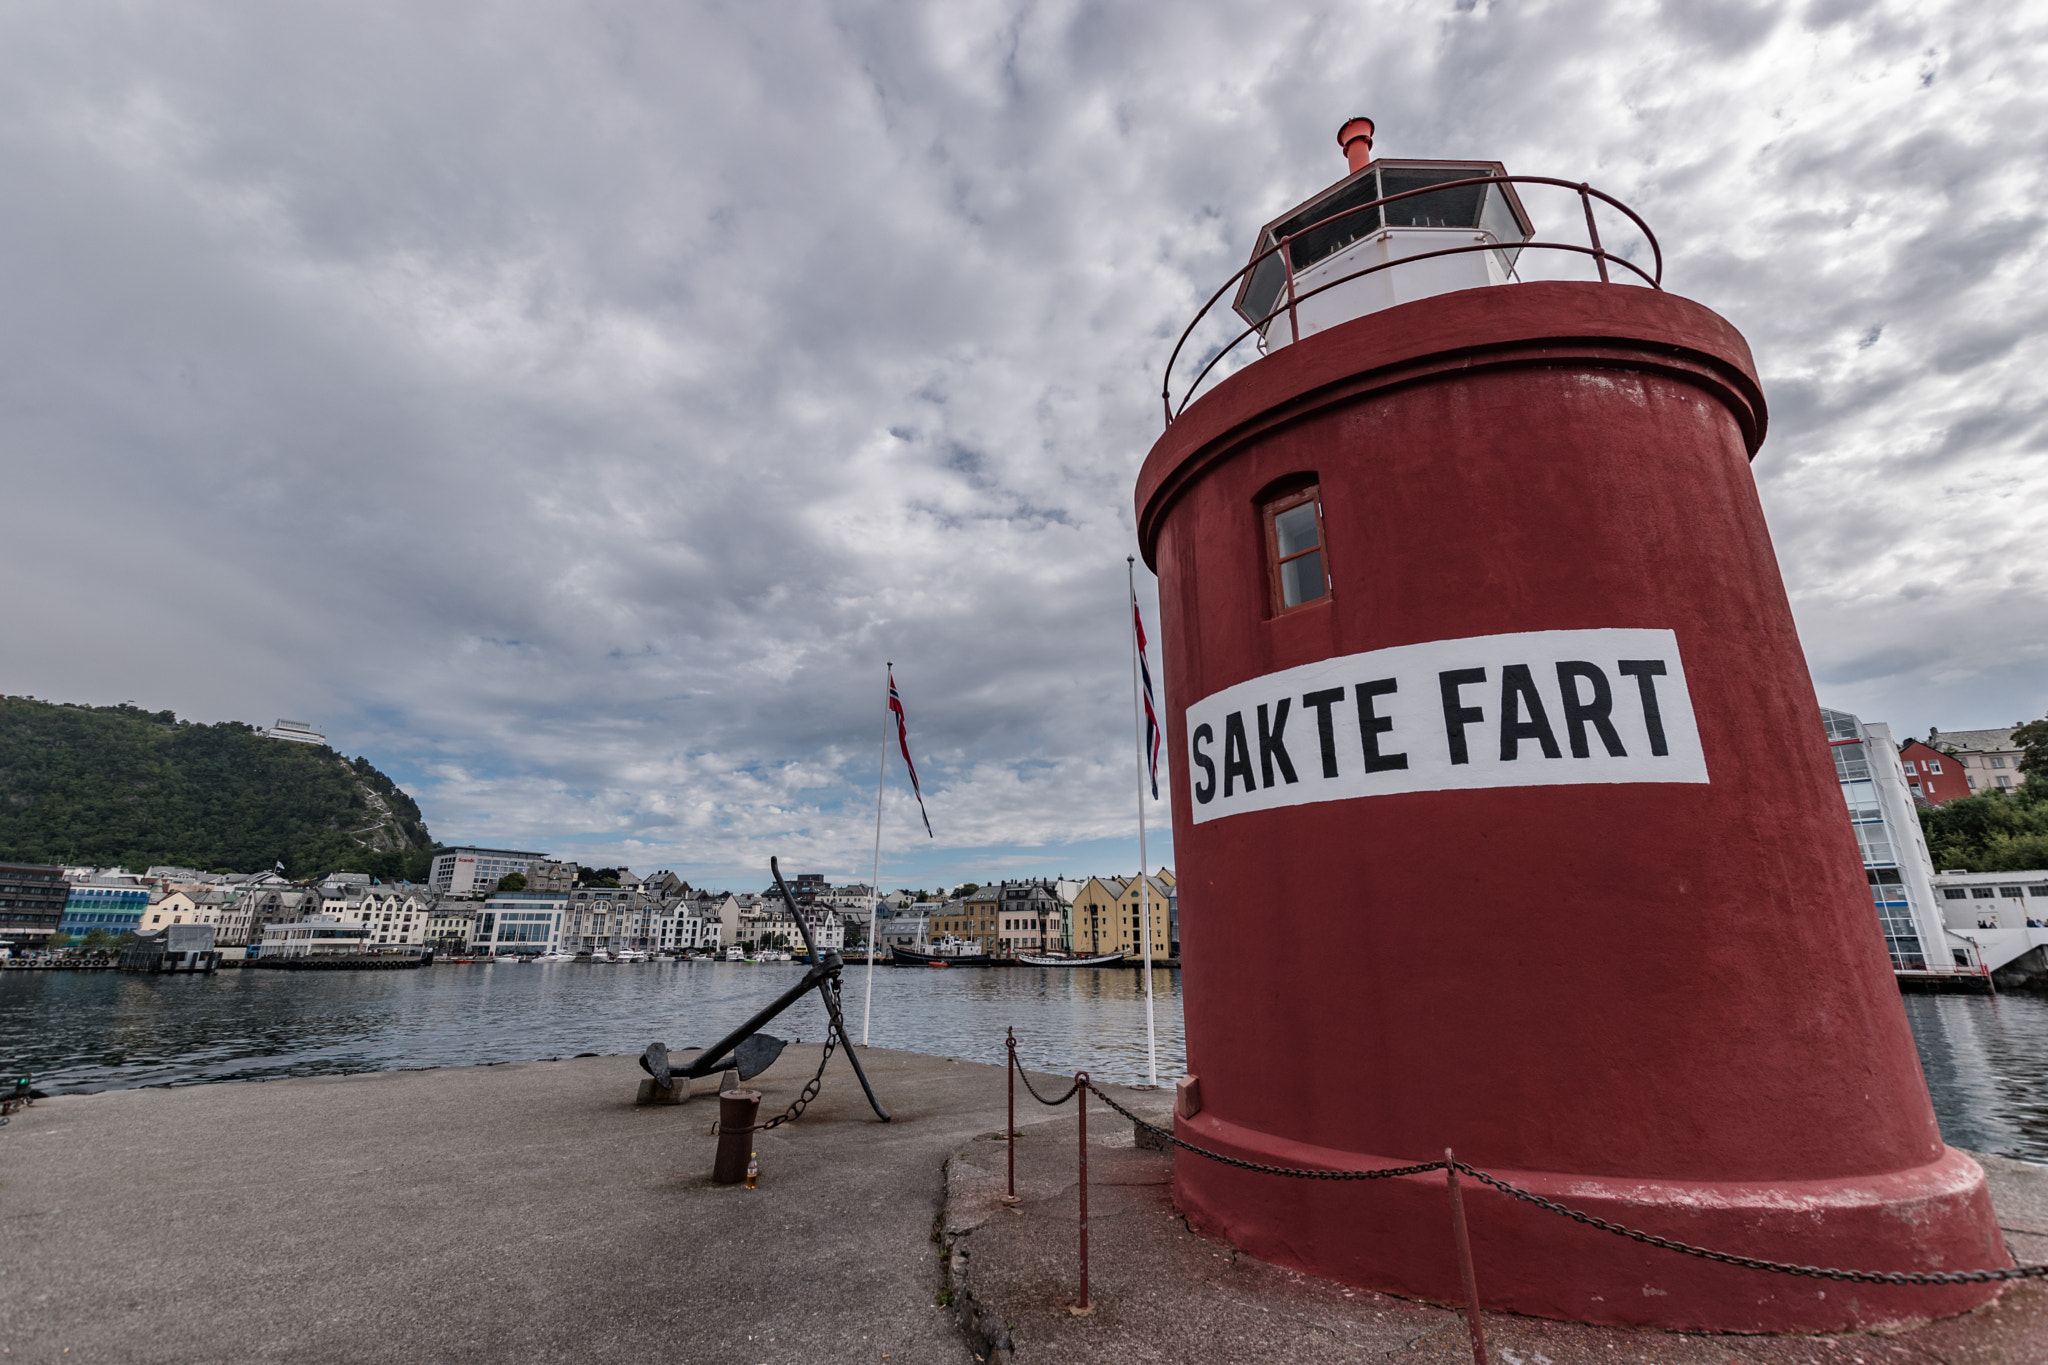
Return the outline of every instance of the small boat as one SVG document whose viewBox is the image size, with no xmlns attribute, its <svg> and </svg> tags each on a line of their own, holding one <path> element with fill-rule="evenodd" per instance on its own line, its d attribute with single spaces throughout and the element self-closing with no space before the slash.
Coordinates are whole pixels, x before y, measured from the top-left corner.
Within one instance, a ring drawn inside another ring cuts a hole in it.
<svg viewBox="0 0 2048 1365">
<path fill-rule="evenodd" d="M 491 960 L 495 962 L 506 963 L 518 963 L 523 960 L 519 955 L 508 953 L 500 953 L 495 955 Z"/>
<path fill-rule="evenodd" d="M 575 955 L 560 951 L 555 951 L 541 954 L 532 960 L 539 962 L 552 962 L 567 961 L 572 962 L 576 960 Z"/>
<path fill-rule="evenodd" d="M 615 960 L 619 962 L 643 962 L 647 960 L 647 954 L 643 951 L 629 949 L 618 952 L 615 956 Z"/>
<path fill-rule="evenodd" d="M 724 960 L 730 962 L 738 962 L 746 960 L 745 950 L 735 945 L 725 949 Z"/>
<path fill-rule="evenodd" d="M 893 965 L 907 967 L 937 963 L 949 966 L 989 966 L 993 964 L 992 956 L 981 950 L 978 942 L 957 939 L 949 935 L 936 942 L 920 948 L 897 946 L 893 949 L 894 956 L 890 960 Z"/>
<path fill-rule="evenodd" d="M 925 964 L 928 968 L 939 969 L 945 969 L 949 968 L 951 964 L 943 960 L 934 959 L 926 962 Z"/>
<path fill-rule="evenodd" d="M 1019 954 L 1018 961 L 1027 965 L 1068 968 L 1113 966 L 1123 961 L 1126 954 L 1117 952 L 1090 956 L 1059 956 L 1028 954 Z"/>
</svg>

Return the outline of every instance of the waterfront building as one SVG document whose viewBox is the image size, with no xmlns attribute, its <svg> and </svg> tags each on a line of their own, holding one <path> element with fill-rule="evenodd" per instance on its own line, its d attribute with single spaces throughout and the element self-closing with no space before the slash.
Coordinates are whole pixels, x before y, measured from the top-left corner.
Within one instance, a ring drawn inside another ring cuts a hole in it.
<svg viewBox="0 0 2048 1365">
<path fill-rule="evenodd" d="M 1063 947 L 1066 905 L 1059 899 L 1054 883 L 1048 880 L 1003 881 L 998 889 L 994 943 L 999 954 L 1014 955 L 1021 952 L 1040 953 Z"/>
<path fill-rule="evenodd" d="M 1973 931 L 1992 929 L 2048 929 L 2048 870 L 1994 872 L 1940 871 L 1932 877 L 1948 928 L 1967 936 Z"/>
<path fill-rule="evenodd" d="M 71 885 L 64 908 L 60 928 L 66 934 L 81 935 L 97 931 L 115 935 L 137 932 L 144 913 L 149 909 L 150 891 L 138 886 L 88 885 Z"/>
<path fill-rule="evenodd" d="M 0 862 L 0 946 L 18 949 L 41 946 L 51 935 L 59 930 L 71 889 L 62 866 Z"/>
<path fill-rule="evenodd" d="M 1934 806 L 1972 794 L 1965 776 L 1965 768 L 1959 759 L 1916 739 L 1909 738 L 1899 748 L 1899 756 L 1909 789 L 1917 803 Z"/>
<path fill-rule="evenodd" d="M 373 928 L 372 942 L 376 946 L 426 946 L 428 941 L 428 920 L 432 907 L 432 897 L 425 887 L 407 882 L 389 885 L 364 887 L 357 892 L 348 913 Z"/>
<path fill-rule="evenodd" d="M 324 746 L 327 742 L 325 735 L 315 730 L 308 724 L 279 718 L 275 727 L 257 732 L 266 737 L 293 742 Z"/>
<path fill-rule="evenodd" d="M 304 920 L 266 925 L 259 947 L 263 958 L 292 957 L 364 952 L 371 933 L 370 927 L 360 922 L 330 915 L 315 915 Z"/>
<path fill-rule="evenodd" d="M 245 942 L 260 943 L 268 925 L 297 921 L 319 910 L 322 901 L 318 892 L 296 887 L 271 873 L 263 873 L 251 878 L 238 886 L 231 881 L 223 885 L 223 891 L 238 891 L 240 896 L 238 908 L 246 918 Z"/>
<path fill-rule="evenodd" d="M 1073 952 L 1089 955 L 1117 952 L 1142 959 L 1145 948 L 1139 925 L 1146 909 L 1150 910 L 1151 955 L 1156 959 L 1167 958 L 1175 941 L 1169 932 L 1176 907 L 1172 900 L 1173 872 L 1163 866 L 1156 875 L 1141 880 L 1091 877 L 1083 883 L 1074 900 L 1072 942 Z"/>
<path fill-rule="evenodd" d="M 438 953 L 459 954 L 467 952 L 472 942 L 476 925 L 477 914 L 473 906 L 437 906 L 429 911 L 426 919 L 425 936 L 426 945 Z"/>
<path fill-rule="evenodd" d="M 1822 708 L 1821 720 L 1894 970 L 1941 970 L 1976 967 L 1964 944 L 1951 945 L 1932 886 L 1932 864 L 1897 747 L 1886 724 L 1864 724 L 1851 713 Z"/>
<path fill-rule="evenodd" d="M 197 904 L 190 895 L 182 891 L 172 892 L 160 892 L 149 898 L 147 909 L 141 917 L 137 932 L 156 933 L 171 925 L 202 922 Z"/>
<path fill-rule="evenodd" d="M 490 896 L 473 918 L 470 948 L 477 953 L 535 956 L 549 952 L 575 950 L 575 943 L 564 931 L 571 902 L 569 896 L 560 892 L 499 892 Z"/>
<path fill-rule="evenodd" d="M 533 864 L 549 861 L 545 853 L 482 848 L 465 846 L 444 849 L 436 854 L 428 884 L 435 895 L 477 897 L 490 895 L 504 876 L 515 872 L 526 874 Z"/>
<path fill-rule="evenodd" d="M 572 861 L 543 860 L 532 861 L 524 870 L 527 881 L 526 890 L 545 892 L 569 892 L 575 888 L 580 865 Z"/>
<path fill-rule="evenodd" d="M 2025 777 L 2018 768 L 2025 749 L 2014 741 L 2015 726 L 1997 729 L 1958 731 L 1930 730 L 1927 744 L 1953 757 L 1963 765 L 1966 782 L 1971 791 L 2008 790 L 2023 784 Z"/>
</svg>

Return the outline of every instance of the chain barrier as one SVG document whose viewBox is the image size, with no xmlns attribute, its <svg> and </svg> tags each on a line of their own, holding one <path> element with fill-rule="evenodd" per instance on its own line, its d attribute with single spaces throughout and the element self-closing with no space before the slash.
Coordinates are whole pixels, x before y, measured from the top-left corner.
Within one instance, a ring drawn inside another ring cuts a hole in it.
<svg viewBox="0 0 2048 1365">
<path fill-rule="evenodd" d="M 1133 1113 L 1094 1083 L 1079 1081 L 1059 1101 L 1047 1101 L 1032 1091 L 1042 1104 L 1059 1105 L 1083 1086 L 1115 1112 L 1163 1142 L 1219 1164 L 1264 1174 L 1303 1179 L 1336 1180 L 1367 1180 L 1393 1178 L 1452 1168 L 1514 1199 L 1590 1227 L 1646 1245 L 1718 1263 L 1770 1273 L 1834 1281 L 1901 1286 L 1949 1286 L 2048 1278 L 2048 1264 L 2018 1265 L 1998 1270 L 1879 1272 L 1794 1264 L 1718 1251 L 1623 1225 L 1526 1190 L 1461 1161 L 1439 1160 L 1373 1170 L 1352 1171 L 1291 1168 L 1253 1162 L 1204 1149 Z M 1012 1054 L 1012 1063 L 1021 1075 L 1026 1074 Z"/>
<path fill-rule="evenodd" d="M 786 1111 L 765 1122 L 741 1128 L 726 1129 L 715 1119 L 711 1129 L 713 1135 L 725 1132 L 765 1132 L 796 1120 L 821 1091 L 823 1075 L 836 1047 L 839 1036 L 840 1014 L 835 1000 L 828 1008 L 831 1018 L 827 1031 L 827 1037 L 818 1069 Z"/>
</svg>

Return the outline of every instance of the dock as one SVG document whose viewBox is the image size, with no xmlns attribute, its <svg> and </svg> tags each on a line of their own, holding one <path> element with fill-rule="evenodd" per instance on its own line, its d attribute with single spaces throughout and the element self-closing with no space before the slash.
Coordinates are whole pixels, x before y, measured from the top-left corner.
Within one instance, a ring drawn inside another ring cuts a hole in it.
<svg viewBox="0 0 2048 1365">
<path fill-rule="evenodd" d="M 1003 1206 L 1003 1069 L 910 1052 L 862 1052 L 895 1122 L 876 1122 L 841 1058 L 801 1121 L 758 1135 L 759 1188 L 711 1185 L 711 1081 L 687 1105 L 635 1107 L 640 1070 L 627 1056 L 63 1095 L 18 1112 L 0 1133 L 0 1344 L 9 1360 L 137 1363 L 443 1361 L 738 1363 L 1208 1362 L 1469 1362 L 1460 1312 L 1293 1276 L 1190 1234 L 1167 1198 L 1172 1155 L 1145 1149 L 1098 1104 L 1090 1109 L 1094 1314 L 1072 1317 L 1076 1196 L 1073 1109 L 1041 1110 L 1019 1093 L 1019 1206 Z M 1787 1365 L 1812 1360 L 2035 1362 L 2048 1357 L 2048 1292 L 2025 1284 L 1986 1311 L 1892 1335 L 1835 1338 L 1689 1337 L 1486 1315 L 1500 1362 Z M 2023 1260 L 2048 1259 L 2048 1169 L 1987 1159 L 2002 1220 Z M 788 1106 L 819 1063 L 816 1044 L 796 1044 L 757 1080 L 764 1119 Z M 1170 1094 L 1110 1088 L 1120 1102 L 1157 1115 Z"/>
</svg>

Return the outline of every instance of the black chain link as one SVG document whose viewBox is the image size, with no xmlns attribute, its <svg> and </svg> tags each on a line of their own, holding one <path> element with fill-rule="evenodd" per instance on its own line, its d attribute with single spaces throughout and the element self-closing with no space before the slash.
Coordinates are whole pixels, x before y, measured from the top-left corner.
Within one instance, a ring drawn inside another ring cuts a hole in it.
<svg viewBox="0 0 2048 1365">
<path fill-rule="evenodd" d="M 712 1133 L 731 1132 L 761 1132 L 771 1130 L 798 1118 L 821 1091 L 823 1075 L 843 1030 L 843 1021 L 836 989 L 820 992 L 824 996 L 829 1018 L 827 1038 L 818 1069 L 786 1111 L 764 1123 L 749 1126 L 745 1128 L 725 1129 L 715 1120 L 712 1126 Z M 831 984 L 836 988 L 836 975 Z"/>
<path fill-rule="evenodd" d="M 1282 1167 L 1247 1161 L 1201 1148 L 1131 1112 L 1094 1083 L 1078 1081 L 1060 1101 L 1046 1101 L 1032 1092 L 1044 1104 L 1060 1104 L 1084 1086 L 1118 1114 L 1168 1144 L 1226 1166 L 1290 1178 L 1333 1180 L 1371 1180 L 1418 1174 L 1451 1167 L 1515 1199 L 1591 1227 L 1647 1245 L 1718 1263 L 1770 1273 L 1843 1282 L 1912 1286 L 1949 1286 L 2048 1278 L 2048 1264 L 2022 1265 L 2002 1269 L 1955 1271 L 1876 1272 L 1785 1263 L 1713 1250 L 1622 1225 L 1525 1190 L 1462 1161 L 1434 1161 L 1368 1171 L 1337 1171 Z M 1025 1074 L 1013 1051 L 1010 1060 L 1021 1076 Z"/>
<path fill-rule="evenodd" d="M 1783 1263 L 1711 1250 L 1621 1225 L 1527 1191 L 1459 1161 L 1457 1168 L 1471 1177 L 1514 1198 L 1594 1228 L 1649 1245 L 1724 1264 L 1774 1273 L 1838 1281 L 1900 1285 L 1953 1285 L 2022 1280 L 2048 1276 L 2048 1265 L 2021 1265 L 2003 1269 L 1962 1271 L 1874 1272 Z"/>
<path fill-rule="evenodd" d="M 1073 1097 L 1080 1087 L 1078 1078 L 1065 1094 L 1054 1100 L 1048 1100 L 1039 1095 L 1017 1057 L 1013 1048 L 1010 1052 L 1010 1064 L 1024 1081 L 1027 1090 L 1038 1103 L 1050 1107 L 1057 1107 Z"/>
</svg>

